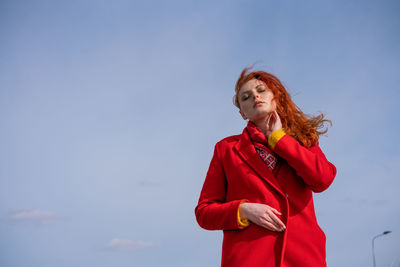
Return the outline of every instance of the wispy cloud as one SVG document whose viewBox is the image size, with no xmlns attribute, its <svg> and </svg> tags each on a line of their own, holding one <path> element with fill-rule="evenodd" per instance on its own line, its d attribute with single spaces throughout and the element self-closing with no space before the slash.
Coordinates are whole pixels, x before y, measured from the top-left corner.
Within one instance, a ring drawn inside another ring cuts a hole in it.
<svg viewBox="0 0 400 267">
<path fill-rule="evenodd" d="M 43 224 L 47 224 L 59 218 L 53 213 L 48 211 L 45 211 L 34 208 L 24 208 L 26 209 L 22 209 L 12 212 L 12 213 L 9 217 L 11 220 L 16 221 L 26 221 L 38 223 Z"/>
<path fill-rule="evenodd" d="M 151 248 L 160 245 L 157 243 L 150 242 L 134 241 L 115 238 L 110 241 L 109 241 L 105 247 L 106 250 L 111 251 L 133 251 L 143 249 Z"/>
</svg>

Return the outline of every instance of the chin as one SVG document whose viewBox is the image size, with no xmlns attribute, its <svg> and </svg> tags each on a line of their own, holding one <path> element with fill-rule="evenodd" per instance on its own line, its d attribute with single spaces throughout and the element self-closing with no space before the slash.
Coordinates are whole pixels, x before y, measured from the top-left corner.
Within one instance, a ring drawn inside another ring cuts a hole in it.
<svg viewBox="0 0 400 267">
<path fill-rule="evenodd" d="M 254 118 L 261 119 L 265 119 L 270 116 L 270 115 L 272 111 L 268 110 L 259 110 L 261 111 L 257 112 L 257 114 L 255 114 Z"/>
<path fill-rule="evenodd" d="M 267 113 L 266 112 L 264 113 L 257 114 L 249 119 L 249 120 L 254 122 L 255 121 L 266 120 L 268 117 L 270 113 L 271 112 Z"/>
</svg>

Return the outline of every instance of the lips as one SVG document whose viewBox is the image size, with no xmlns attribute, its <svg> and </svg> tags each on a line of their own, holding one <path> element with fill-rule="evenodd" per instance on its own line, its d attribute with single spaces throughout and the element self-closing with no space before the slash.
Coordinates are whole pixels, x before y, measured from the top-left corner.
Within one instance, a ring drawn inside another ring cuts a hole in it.
<svg viewBox="0 0 400 267">
<path fill-rule="evenodd" d="M 256 101 L 253 106 L 254 107 L 258 106 L 259 105 L 265 103 L 261 101 Z"/>
</svg>

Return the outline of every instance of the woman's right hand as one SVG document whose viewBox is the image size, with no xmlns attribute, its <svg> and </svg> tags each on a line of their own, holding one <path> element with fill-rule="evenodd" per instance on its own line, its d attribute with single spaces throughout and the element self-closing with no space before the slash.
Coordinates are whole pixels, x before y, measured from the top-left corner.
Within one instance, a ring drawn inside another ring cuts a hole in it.
<svg viewBox="0 0 400 267">
<path fill-rule="evenodd" d="M 277 216 L 282 214 L 275 209 L 267 205 L 258 203 L 251 203 L 245 202 L 240 205 L 239 210 L 240 218 L 247 219 L 256 224 L 269 230 L 274 231 L 284 231 L 286 228 L 284 224 Z"/>
<path fill-rule="evenodd" d="M 276 110 L 274 110 L 270 115 L 267 120 L 266 125 L 266 137 L 268 138 L 270 134 L 274 131 L 282 129 L 282 123 L 280 118 Z"/>
</svg>

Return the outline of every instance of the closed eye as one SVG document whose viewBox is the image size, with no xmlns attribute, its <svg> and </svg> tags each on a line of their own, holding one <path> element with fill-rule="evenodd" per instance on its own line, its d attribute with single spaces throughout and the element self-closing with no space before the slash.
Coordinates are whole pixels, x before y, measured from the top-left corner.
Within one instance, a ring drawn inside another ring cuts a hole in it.
<svg viewBox="0 0 400 267">
<path fill-rule="evenodd" d="M 255 87 L 257 90 L 257 92 L 261 93 L 262 92 L 266 91 L 266 90 L 265 86 L 264 86 L 260 84 Z"/>
<path fill-rule="evenodd" d="M 244 101 L 248 99 L 249 99 L 250 95 L 248 94 L 246 94 L 242 96 L 242 101 Z"/>
</svg>

